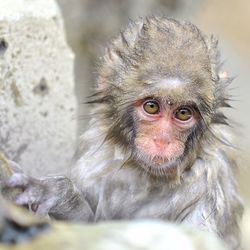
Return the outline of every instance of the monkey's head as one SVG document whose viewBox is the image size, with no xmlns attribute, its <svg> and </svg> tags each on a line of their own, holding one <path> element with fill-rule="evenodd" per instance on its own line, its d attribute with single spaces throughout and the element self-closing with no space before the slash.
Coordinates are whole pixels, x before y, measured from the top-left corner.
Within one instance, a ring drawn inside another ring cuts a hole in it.
<svg viewBox="0 0 250 250">
<path fill-rule="evenodd" d="M 229 80 L 228 78 L 219 78 L 219 55 L 217 51 L 217 42 L 213 37 L 209 38 L 204 36 L 194 25 L 186 22 L 179 22 L 172 19 L 151 17 L 134 22 L 115 40 L 107 50 L 99 75 L 97 99 L 93 101 L 102 105 L 101 113 L 105 116 L 105 122 L 108 129 L 106 139 L 111 143 L 117 144 L 131 153 L 131 160 L 151 174 L 169 176 L 180 173 L 189 167 L 198 156 L 202 145 L 202 141 L 206 140 L 210 126 L 214 123 L 226 123 L 225 117 L 218 110 L 222 107 L 228 106 L 227 99 L 224 89 Z"/>
</svg>

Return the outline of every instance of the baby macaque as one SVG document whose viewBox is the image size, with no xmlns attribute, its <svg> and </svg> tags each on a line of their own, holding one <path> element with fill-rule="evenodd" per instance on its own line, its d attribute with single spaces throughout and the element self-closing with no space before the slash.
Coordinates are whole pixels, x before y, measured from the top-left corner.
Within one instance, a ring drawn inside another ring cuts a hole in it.
<svg viewBox="0 0 250 250">
<path fill-rule="evenodd" d="M 39 214 L 48 214 L 57 219 L 81 220 L 91 222 L 106 220 L 149 218 L 156 218 L 179 223 L 186 223 L 202 230 L 214 232 L 226 242 L 231 249 L 237 249 L 239 245 L 239 228 L 238 223 L 243 211 L 241 200 L 238 193 L 234 173 L 236 168 L 232 153 L 234 149 L 230 143 L 231 134 L 227 119 L 222 112 L 222 108 L 229 107 L 227 87 L 232 80 L 224 72 L 220 72 L 220 57 L 217 48 L 217 40 L 213 37 L 207 37 L 195 26 L 187 22 L 181 22 L 163 17 L 152 17 L 129 23 L 128 27 L 107 49 L 99 70 L 96 91 L 90 98 L 88 102 L 90 106 L 89 114 L 91 118 L 88 130 L 82 135 L 76 164 L 71 170 L 71 176 L 46 177 L 37 179 L 16 171 L 9 181 L 11 187 L 22 187 L 24 191 L 17 198 L 16 202 L 21 205 L 28 205 Z"/>
</svg>

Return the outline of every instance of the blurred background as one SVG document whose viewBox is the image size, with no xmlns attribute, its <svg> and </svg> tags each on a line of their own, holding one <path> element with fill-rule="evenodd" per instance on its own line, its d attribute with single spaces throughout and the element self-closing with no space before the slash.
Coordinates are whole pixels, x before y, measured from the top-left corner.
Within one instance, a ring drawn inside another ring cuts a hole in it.
<svg viewBox="0 0 250 250">
<path fill-rule="evenodd" d="M 64 17 L 68 41 L 72 48 L 76 56 L 75 72 L 76 80 L 76 91 L 80 107 L 79 112 L 79 134 L 83 130 L 86 125 L 87 121 L 82 118 L 86 110 L 82 104 L 86 96 L 90 93 L 91 89 L 95 82 L 98 59 L 103 53 L 104 49 L 108 42 L 116 36 L 120 30 L 125 28 L 130 18 L 134 19 L 138 17 L 156 13 L 163 14 L 185 20 L 193 21 L 201 30 L 207 34 L 215 34 L 219 39 L 222 58 L 225 62 L 225 68 L 231 76 L 237 76 L 232 86 L 232 93 L 234 97 L 233 107 L 235 108 L 228 113 L 235 121 L 242 125 L 236 125 L 235 130 L 239 132 L 238 141 L 241 154 L 240 163 L 241 161 L 239 180 L 240 190 L 245 202 L 246 209 L 242 224 L 243 234 L 243 243 L 246 250 L 250 250 L 250 216 L 250 190 L 248 182 L 250 178 L 249 164 L 250 158 L 250 114 L 249 110 L 250 102 L 250 85 L 249 81 L 250 75 L 249 69 L 250 65 L 250 0 L 222 0 L 218 1 L 214 0 L 70 0 L 57 0 L 61 8 Z"/>
</svg>

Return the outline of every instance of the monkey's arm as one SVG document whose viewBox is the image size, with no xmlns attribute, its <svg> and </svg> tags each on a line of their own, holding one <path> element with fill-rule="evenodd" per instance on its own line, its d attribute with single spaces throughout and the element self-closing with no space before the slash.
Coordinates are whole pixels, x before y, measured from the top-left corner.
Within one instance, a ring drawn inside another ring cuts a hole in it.
<svg viewBox="0 0 250 250">
<path fill-rule="evenodd" d="M 87 201 L 85 200 L 84 195 L 79 192 L 70 179 L 64 176 L 59 176 L 40 178 L 35 178 L 28 176 L 23 173 L 18 172 L 13 174 L 9 180 L 8 185 L 12 187 L 21 187 L 24 191 L 16 198 L 16 203 L 20 205 L 28 205 L 30 209 L 31 209 L 40 215 L 44 215 L 48 214 L 56 219 L 71 220 L 91 221 L 93 219 L 94 215 Z"/>
</svg>

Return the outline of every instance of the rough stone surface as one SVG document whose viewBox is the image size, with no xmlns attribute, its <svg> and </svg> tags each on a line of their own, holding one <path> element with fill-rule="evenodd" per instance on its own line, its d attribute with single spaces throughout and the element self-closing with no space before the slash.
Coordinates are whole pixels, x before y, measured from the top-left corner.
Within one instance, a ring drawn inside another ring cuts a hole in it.
<svg viewBox="0 0 250 250">
<path fill-rule="evenodd" d="M 50 222 L 39 218 L 16 207 L 5 202 L 0 195 L 1 208 L 0 206 L 0 249 L 3 250 L 44 250 L 52 250 L 56 249 L 65 250 L 143 250 L 206 250 L 226 250 L 220 240 L 214 235 L 210 233 L 196 230 L 183 225 L 176 225 L 162 221 L 148 220 L 144 220 L 129 222 L 124 221 L 110 222 L 106 222 L 94 224 L 78 224 L 54 221 Z"/>
<path fill-rule="evenodd" d="M 80 250 L 84 248 L 84 250 L 143 250 L 166 250 L 164 249 L 173 250 L 226 250 L 224 245 L 218 237 L 211 233 L 195 229 L 183 224 L 180 225 L 157 220 L 117 221 L 85 224 L 87 223 L 63 222 L 48 219 L 49 217 L 43 218 L 39 217 L 32 212 L 28 212 L 26 209 L 19 207 L 4 199 L 13 200 L 21 190 L 8 189 L 3 185 L 12 173 L 9 163 L 1 154 L 0 156 L 0 250 L 27 250 L 32 249 L 41 250 L 45 249 L 50 250 L 58 249 L 63 250 Z"/>
<path fill-rule="evenodd" d="M 59 9 L 54 1 L 34 0 L 0 0 L 0 7 L 0 150 L 9 158 L 17 162 L 24 168 L 26 172 L 35 175 L 41 175 L 58 172 L 64 172 L 71 160 L 74 150 L 76 134 L 76 120 L 75 116 L 76 104 L 74 89 L 73 64 L 74 57 L 72 52 L 66 44 L 63 23 Z"/>
</svg>

